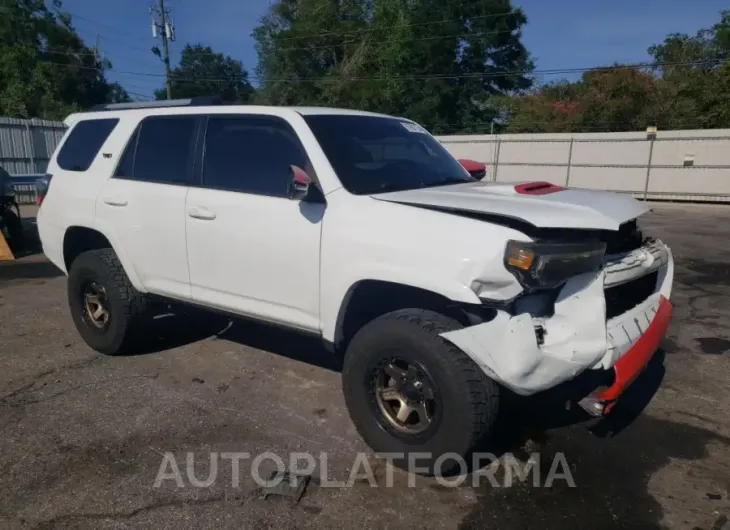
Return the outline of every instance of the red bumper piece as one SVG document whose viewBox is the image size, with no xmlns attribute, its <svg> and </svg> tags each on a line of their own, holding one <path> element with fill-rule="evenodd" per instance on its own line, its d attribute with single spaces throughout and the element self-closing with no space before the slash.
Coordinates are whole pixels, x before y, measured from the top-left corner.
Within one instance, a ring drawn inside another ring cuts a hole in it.
<svg viewBox="0 0 730 530">
<path fill-rule="evenodd" d="M 614 364 L 615 380 L 612 385 L 594 396 L 598 400 L 606 402 L 613 402 L 621 395 L 642 372 L 658 348 L 665 334 L 671 319 L 672 305 L 668 299 L 662 296 L 655 316 L 645 332 L 625 354 Z"/>
</svg>

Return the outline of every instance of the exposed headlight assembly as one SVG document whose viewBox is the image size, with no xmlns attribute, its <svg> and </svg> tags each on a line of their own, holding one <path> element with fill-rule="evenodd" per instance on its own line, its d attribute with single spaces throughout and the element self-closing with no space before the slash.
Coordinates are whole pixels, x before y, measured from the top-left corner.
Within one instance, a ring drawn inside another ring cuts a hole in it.
<svg viewBox="0 0 730 530">
<path fill-rule="evenodd" d="M 510 240 L 507 244 L 505 253 L 504 264 L 509 271 L 516 276 L 522 285 L 529 289 L 555 288 L 572 277 L 587 272 L 598 271 L 602 266 L 606 249 L 606 244 L 602 242 L 527 242 Z"/>
</svg>

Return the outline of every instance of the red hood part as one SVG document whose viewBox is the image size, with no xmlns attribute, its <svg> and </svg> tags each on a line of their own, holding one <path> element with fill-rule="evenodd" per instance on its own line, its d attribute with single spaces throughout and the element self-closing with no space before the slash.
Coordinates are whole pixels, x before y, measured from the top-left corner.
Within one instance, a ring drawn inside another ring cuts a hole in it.
<svg viewBox="0 0 730 530">
<path fill-rule="evenodd" d="M 516 185 L 514 188 L 517 193 L 528 195 L 544 195 L 557 192 L 566 189 L 548 182 L 538 181 Z"/>
<path fill-rule="evenodd" d="M 472 160 L 466 159 L 458 159 L 459 163 L 469 172 L 478 171 L 482 171 L 486 169 L 486 164 L 482 163 Z"/>
</svg>

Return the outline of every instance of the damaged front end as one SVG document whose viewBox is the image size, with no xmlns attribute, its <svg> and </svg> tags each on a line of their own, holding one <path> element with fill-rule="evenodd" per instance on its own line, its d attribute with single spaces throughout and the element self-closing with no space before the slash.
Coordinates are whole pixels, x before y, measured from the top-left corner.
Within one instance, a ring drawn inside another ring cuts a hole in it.
<svg viewBox="0 0 730 530">
<path fill-rule="evenodd" d="M 670 249 L 659 240 L 645 239 L 634 228 L 629 238 L 621 231 L 610 238 L 581 238 L 561 244 L 537 240 L 530 244 L 509 242 L 505 255 L 505 266 L 514 273 L 524 288 L 523 294 L 508 305 L 495 309 L 496 314 L 491 320 L 441 335 L 465 352 L 491 377 L 519 395 L 529 395 L 546 390 L 573 379 L 586 370 L 606 371 L 612 375 L 609 382 L 580 403 L 593 415 L 603 414 L 644 368 L 658 347 L 669 323 L 671 312 L 670 301 L 674 264 Z M 626 225 L 635 226 L 635 221 Z"/>
</svg>

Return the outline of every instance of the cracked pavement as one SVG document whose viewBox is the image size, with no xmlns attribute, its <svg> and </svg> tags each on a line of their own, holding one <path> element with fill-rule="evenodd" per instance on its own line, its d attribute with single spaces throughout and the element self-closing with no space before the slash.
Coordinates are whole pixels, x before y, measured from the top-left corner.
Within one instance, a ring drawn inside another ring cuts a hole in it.
<svg viewBox="0 0 730 530">
<path fill-rule="evenodd" d="M 328 478 L 346 480 L 359 451 L 368 451 L 350 423 L 342 398 L 337 363 L 312 339 L 241 321 L 231 323 L 219 318 L 161 319 L 148 354 L 115 358 L 100 356 L 81 343 L 68 314 L 64 278 L 38 254 L 0 266 L 0 528 L 343 528 L 478 528 L 510 530 L 528 528 L 673 528 L 730 530 L 730 394 L 730 206 L 658 205 L 645 224 L 649 230 L 672 246 L 677 264 L 673 297 L 675 312 L 668 338 L 655 362 L 609 419 L 551 423 L 527 402 L 505 419 L 501 446 L 487 448 L 496 453 L 540 453 L 540 469 L 549 466 L 555 453 L 564 453 L 577 487 L 558 480 L 550 488 L 536 487 L 529 481 L 495 489 L 485 480 L 475 487 L 469 478 L 458 488 L 447 488 L 432 479 L 418 477 L 411 488 L 406 473 L 394 471 L 392 488 L 384 487 L 387 470 L 381 461 L 371 460 L 378 488 L 361 479 L 350 488 L 328 488 L 314 480 L 299 503 L 275 495 L 263 500 L 247 463 L 242 463 L 239 487 L 233 487 L 230 463 L 219 461 L 217 477 L 211 487 L 192 487 L 186 477 L 182 489 L 171 479 L 153 487 L 165 453 L 171 452 L 184 475 L 187 452 L 194 455 L 195 478 L 204 479 L 210 470 L 209 453 L 239 452 L 288 454 L 292 452 L 326 453 Z"/>
</svg>

